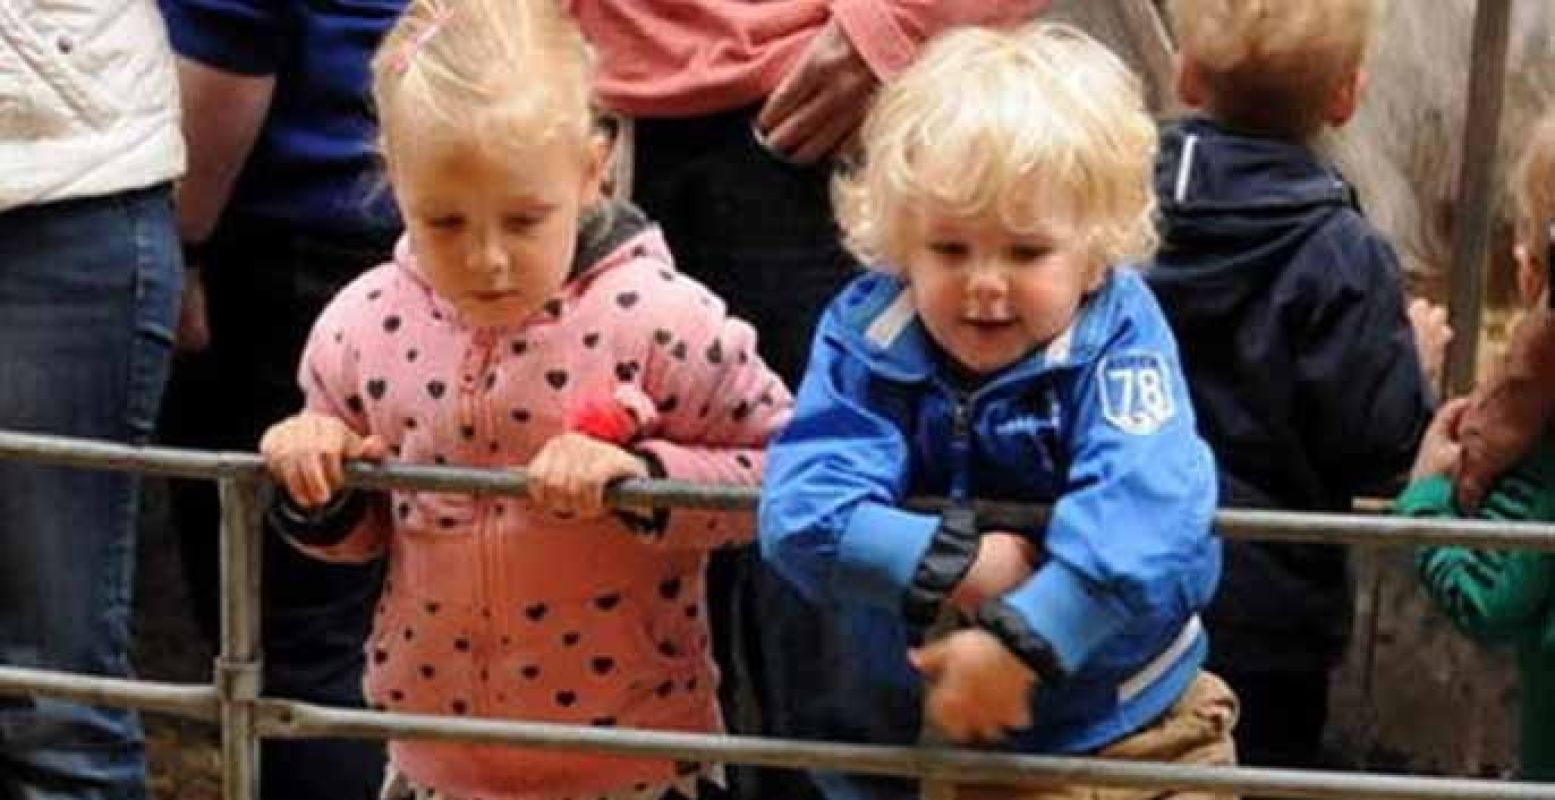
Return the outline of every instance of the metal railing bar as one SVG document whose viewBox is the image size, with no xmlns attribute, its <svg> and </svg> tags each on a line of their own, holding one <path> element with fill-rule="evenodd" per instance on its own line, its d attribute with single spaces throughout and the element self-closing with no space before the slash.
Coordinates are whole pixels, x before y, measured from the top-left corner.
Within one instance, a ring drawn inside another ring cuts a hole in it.
<svg viewBox="0 0 1555 800">
<path fill-rule="evenodd" d="M 190 450 L 152 446 L 134 446 L 98 440 L 49 435 L 0 431 L 0 459 L 22 460 L 42 464 L 203 479 L 217 479 L 242 476 L 259 477 L 265 473 L 262 461 L 251 453 Z"/>
<path fill-rule="evenodd" d="M 876 774 L 961 783 L 1079 785 L 1189 790 L 1323 800 L 1424 800 L 1437 797 L 1458 800 L 1555 800 L 1555 784 L 1245 767 L 1224 767 L 1066 757 L 1030 756 L 925 747 L 897 747 L 783 740 L 757 737 L 618 729 L 339 709 L 288 701 L 262 700 L 259 725 L 264 736 L 345 736 L 359 738 L 415 738 L 513 744 L 545 749 L 584 750 L 613 754 Z"/>
<path fill-rule="evenodd" d="M 263 699 L 257 703 L 257 732 L 265 736 L 292 737 L 328 735 L 368 738 L 422 738 L 512 744 L 551 749 L 590 750 L 615 754 L 710 760 L 795 768 L 816 768 L 947 781 L 997 783 L 1086 783 L 1106 786 L 1234 791 L 1299 798 L 1460 798 L 1555 799 L 1555 785 L 1480 780 L 1237 767 L 1231 768 L 982 753 L 957 750 L 788 741 L 755 737 L 604 729 L 589 727 L 335 709 L 292 701 Z M 0 667 L 0 694 L 22 696 L 41 694 L 88 704 L 127 707 L 209 722 L 219 719 L 217 693 L 210 687 L 86 676 L 17 667 Z"/>
<path fill-rule="evenodd" d="M 1363 546 L 1458 546 L 1555 552 L 1555 524 L 1408 518 L 1371 514 L 1236 510 L 1220 510 L 1215 517 L 1217 529 L 1226 537 L 1313 543 L 1340 543 Z M 69 466 L 146 472 L 195 478 L 263 476 L 263 465 L 256 455 L 244 453 L 208 453 L 167 448 L 138 447 L 41 435 L 0 432 L 0 458 L 21 458 Z M 347 482 L 353 486 L 378 489 L 409 489 L 522 495 L 527 488 L 523 470 L 491 470 L 441 466 L 396 464 L 382 465 L 351 464 L 347 469 Z M 637 507 L 662 506 L 717 510 L 748 511 L 755 508 L 759 496 L 756 488 L 651 480 L 625 482 L 610 491 L 610 503 Z M 993 525 L 1020 527 L 1040 524 L 1049 511 L 1043 506 L 1002 502 L 978 502 L 981 518 Z M 914 507 L 933 510 L 942 503 L 927 498 L 909 503 Z"/>
<path fill-rule="evenodd" d="M 1226 538 L 1382 547 L 1421 546 L 1451 546 L 1555 552 L 1555 524 L 1457 519 L 1434 519 L 1388 516 L 1372 514 L 1272 511 L 1241 509 L 1225 509 L 1215 512 L 1214 523 L 1217 531 Z M 1046 519 L 1049 511 L 1043 507 L 1011 503 L 978 501 L 974 505 L 979 509 L 979 519 L 993 525 L 1018 527 Z M 939 508 L 941 504 L 934 501 L 917 501 L 909 504 L 921 508 Z"/>
<path fill-rule="evenodd" d="M 214 722 L 219 718 L 219 696 L 211 685 L 196 685 L 105 677 L 23 667 L 0 666 L 0 695 L 18 697 L 46 696 L 89 705 L 102 705 L 133 708 L 178 717 Z"/>
</svg>

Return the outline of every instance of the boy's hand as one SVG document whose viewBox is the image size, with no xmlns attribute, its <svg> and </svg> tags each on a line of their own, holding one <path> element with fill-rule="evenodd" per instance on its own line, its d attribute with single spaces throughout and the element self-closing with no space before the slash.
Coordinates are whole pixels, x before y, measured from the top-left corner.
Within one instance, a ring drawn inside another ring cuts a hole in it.
<svg viewBox="0 0 1555 800">
<path fill-rule="evenodd" d="M 1410 475 L 1412 482 L 1437 475 L 1455 478 L 1460 470 L 1462 459 L 1462 447 L 1459 441 L 1459 425 L 1469 404 L 1468 398 L 1456 398 L 1441 406 L 1423 436 Z"/>
<path fill-rule="evenodd" d="M 539 509 L 583 519 L 597 518 L 608 512 L 604 502 L 604 491 L 613 480 L 649 477 L 648 467 L 643 459 L 620 447 L 582 434 L 569 432 L 557 436 L 548 441 L 528 466 L 529 498 Z"/>
<path fill-rule="evenodd" d="M 267 467 L 275 479 L 282 484 L 294 502 L 305 508 L 317 508 L 326 504 L 344 484 L 343 462 L 349 458 L 380 462 L 387 456 L 387 443 L 377 435 L 361 436 L 336 417 L 305 410 L 270 427 L 262 437 L 259 448 Z"/>
<path fill-rule="evenodd" d="M 969 615 L 989 600 L 1004 595 L 1026 581 L 1032 573 L 1037 559 L 1037 549 L 1025 536 L 1006 532 L 987 532 L 980 537 L 978 552 L 972 565 L 950 596 L 950 601 L 957 609 Z"/>
<path fill-rule="evenodd" d="M 923 676 L 929 687 L 925 711 L 928 721 L 953 742 L 994 742 L 1004 739 L 1009 731 L 1031 726 L 1030 695 L 1036 683 L 1036 674 L 991 634 L 981 629 L 969 629 L 956 632 L 937 642 L 909 651 L 908 660 Z"/>
</svg>

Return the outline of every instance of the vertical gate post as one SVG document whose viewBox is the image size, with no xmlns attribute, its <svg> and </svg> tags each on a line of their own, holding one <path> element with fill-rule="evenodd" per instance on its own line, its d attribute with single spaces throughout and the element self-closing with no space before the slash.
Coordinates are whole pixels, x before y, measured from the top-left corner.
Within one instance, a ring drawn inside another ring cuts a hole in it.
<svg viewBox="0 0 1555 800">
<path fill-rule="evenodd" d="M 227 800 L 257 800 L 259 787 L 259 751 L 255 723 L 255 705 L 261 685 L 260 626 L 259 610 L 261 529 L 260 524 L 259 481 L 254 478 L 225 478 L 220 481 L 221 519 L 220 544 L 221 574 L 221 644 L 215 667 L 216 684 L 221 701 L 222 765 L 223 797 Z"/>
<path fill-rule="evenodd" d="M 1468 97 L 1457 193 L 1458 222 L 1454 232 L 1449 278 L 1449 322 L 1456 334 L 1448 346 L 1446 370 L 1447 395 L 1466 394 L 1475 382 L 1484 288 L 1485 261 L 1489 251 L 1498 146 L 1500 133 L 1513 0 L 1477 0 L 1474 23 L 1471 72 L 1468 79 Z"/>
</svg>

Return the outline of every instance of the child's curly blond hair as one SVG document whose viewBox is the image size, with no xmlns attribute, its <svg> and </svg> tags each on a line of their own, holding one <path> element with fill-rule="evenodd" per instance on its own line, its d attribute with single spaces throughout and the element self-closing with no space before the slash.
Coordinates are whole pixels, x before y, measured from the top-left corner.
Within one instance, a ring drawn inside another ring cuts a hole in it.
<svg viewBox="0 0 1555 800">
<path fill-rule="evenodd" d="M 918 208 L 965 218 L 998 218 L 1008 229 L 1024 233 L 1059 230 L 1072 235 L 1092 259 L 1096 279 L 1107 265 L 1147 258 L 1156 244 L 1151 168 L 1157 144 L 1156 128 L 1145 107 L 1138 80 L 1117 57 L 1082 32 L 1068 26 L 1046 23 L 1005 31 L 977 28 L 958 29 L 933 42 L 913 65 L 882 90 L 861 129 L 862 162 L 842 172 L 834 183 L 834 199 L 847 245 L 865 261 L 887 270 L 904 264 L 906 226 Z"/>
<path fill-rule="evenodd" d="M 1378 0 L 1169 0 L 1168 9 L 1182 58 L 1198 71 L 1210 96 L 1208 109 L 1215 118 L 1242 131 L 1305 142 L 1323 128 L 1327 109 L 1337 90 L 1360 70 L 1379 15 Z"/>
</svg>

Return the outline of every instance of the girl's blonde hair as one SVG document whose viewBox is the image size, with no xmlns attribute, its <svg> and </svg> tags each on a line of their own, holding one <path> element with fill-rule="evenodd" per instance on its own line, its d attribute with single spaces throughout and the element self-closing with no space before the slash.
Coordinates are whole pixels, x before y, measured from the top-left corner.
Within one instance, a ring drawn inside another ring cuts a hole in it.
<svg viewBox="0 0 1555 800">
<path fill-rule="evenodd" d="M 922 207 L 962 218 L 997 217 L 1008 229 L 1029 234 L 1054 231 L 1055 215 L 1066 215 L 1064 233 L 1079 238 L 1099 274 L 1106 265 L 1148 257 L 1156 245 L 1151 168 L 1157 143 L 1156 129 L 1146 109 L 1137 79 L 1117 57 L 1082 32 L 1064 25 L 1043 23 L 1006 31 L 978 28 L 957 29 L 932 43 L 915 63 L 882 90 L 861 128 L 862 162 L 840 173 L 833 186 L 834 200 L 848 247 L 866 261 L 891 269 L 904 263 L 906 223 Z"/>
<path fill-rule="evenodd" d="M 1324 115 L 1337 89 L 1360 69 L 1378 17 L 1377 0 L 1168 0 L 1168 10 L 1182 57 L 1196 66 L 1204 78 L 1216 118 L 1234 128 L 1304 142 L 1322 129 Z"/>
<path fill-rule="evenodd" d="M 1515 236 L 1517 243 L 1527 248 L 1531 256 L 1542 269 L 1549 270 L 1550 228 L 1555 222 L 1555 106 L 1549 106 L 1538 119 L 1530 131 L 1522 152 L 1511 174 L 1511 194 L 1515 210 Z"/>
<path fill-rule="evenodd" d="M 575 141 L 583 148 L 589 141 L 593 123 L 591 104 L 592 57 L 577 24 L 552 0 L 413 0 L 382 43 L 372 62 L 372 93 L 382 124 L 386 148 L 409 127 L 471 137 L 481 146 L 501 148 L 550 140 Z"/>
</svg>

